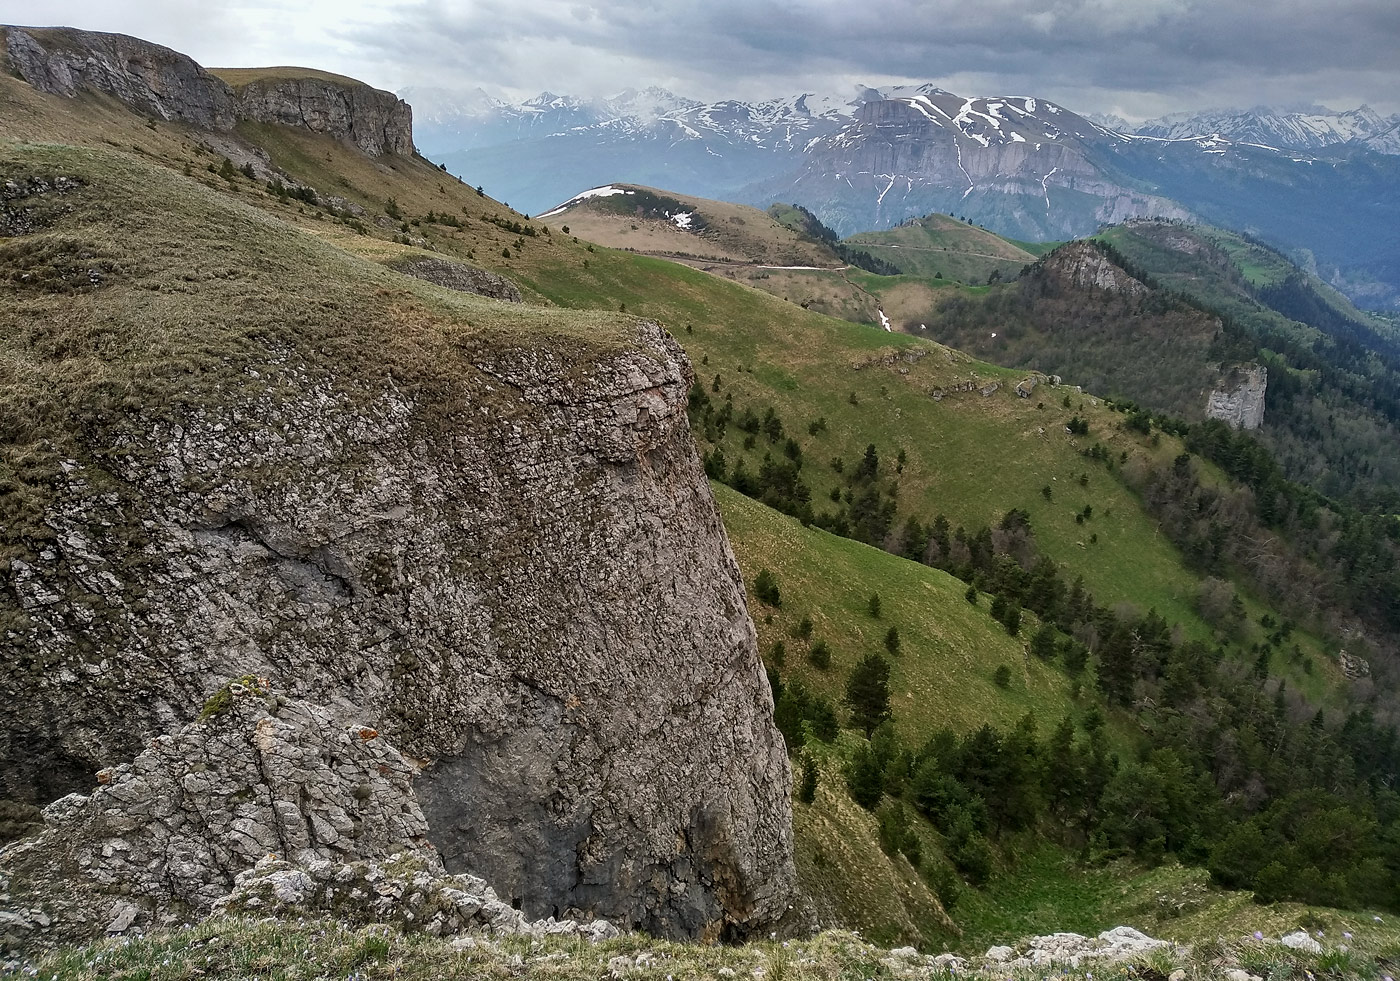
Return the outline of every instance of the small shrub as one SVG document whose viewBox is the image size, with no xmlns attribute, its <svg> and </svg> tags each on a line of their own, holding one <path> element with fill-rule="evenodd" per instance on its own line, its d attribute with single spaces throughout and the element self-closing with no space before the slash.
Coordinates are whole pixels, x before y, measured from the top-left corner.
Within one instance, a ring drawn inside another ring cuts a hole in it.
<svg viewBox="0 0 1400 981">
<path fill-rule="evenodd" d="M 766 568 L 759 571 L 754 581 L 753 588 L 755 597 L 767 605 L 774 607 L 781 607 L 780 587 L 776 578 L 772 572 Z"/>
<path fill-rule="evenodd" d="M 773 664 L 779 667 L 784 666 L 786 653 L 784 640 L 779 639 L 773 643 L 770 649 L 770 659 Z"/>
<path fill-rule="evenodd" d="M 818 640 L 811 645 L 807 656 L 809 661 L 814 667 L 824 671 L 829 669 L 831 665 L 831 650 L 824 640 Z"/>
<path fill-rule="evenodd" d="M 800 767 L 800 777 L 798 789 L 798 800 L 808 805 L 814 802 L 818 781 L 818 769 L 815 760 L 809 755 L 803 755 Z"/>
<path fill-rule="evenodd" d="M 994 673 L 993 680 L 997 687 L 1004 689 L 1009 689 L 1012 675 L 1010 668 L 1004 664 L 998 667 Z"/>
<path fill-rule="evenodd" d="M 884 644 L 888 652 L 892 655 L 899 654 L 901 641 L 897 627 L 891 626 L 886 633 L 884 640 Z"/>
</svg>

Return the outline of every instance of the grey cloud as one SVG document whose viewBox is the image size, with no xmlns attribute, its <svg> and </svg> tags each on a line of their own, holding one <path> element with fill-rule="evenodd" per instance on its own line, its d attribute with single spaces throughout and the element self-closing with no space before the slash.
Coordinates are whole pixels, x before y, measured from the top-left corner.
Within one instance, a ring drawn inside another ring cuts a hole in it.
<svg viewBox="0 0 1400 981">
<path fill-rule="evenodd" d="M 576 95 L 607 95 L 629 86 L 660 84 L 699 98 L 778 96 L 801 90 L 841 89 L 834 81 L 928 80 L 968 94 L 1033 93 L 1084 110 L 1110 110 L 1140 115 L 1229 104 L 1327 102 L 1340 107 L 1366 101 L 1385 112 L 1400 111 L 1400 5 L 1391 0 L 1078 0 L 884 0 L 874 3 L 827 0 L 707 0 L 697 4 L 652 0 L 403 0 L 375 3 L 321 0 L 209 0 L 198 5 L 167 0 L 49 0 L 43 17 L 96 29 L 130 32 L 179 48 L 209 63 L 310 63 L 380 84 L 474 88 L 531 95 L 545 88 Z M 0 0 L 0 21 L 32 20 L 33 0 Z"/>
<path fill-rule="evenodd" d="M 1057 0 L 1032 3 L 895 0 L 877 5 L 809 1 L 798 5 L 728 0 L 674 6 L 651 3 L 497 3 L 424 3 L 402 11 L 404 31 L 393 39 L 360 38 L 404 58 L 428 45 L 442 57 L 454 52 L 506 73 L 497 83 L 530 90 L 534 78 L 555 89 L 568 89 L 559 52 L 572 51 L 569 68 L 596 58 L 594 78 L 609 78 L 606 60 L 617 59 L 617 85 L 636 82 L 635 72 L 681 79 L 711 95 L 748 89 L 754 80 L 811 79 L 824 75 L 923 78 L 976 74 L 999 82 L 999 91 L 1100 93 L 1100 100 L 1138 91 L 1142 104 L 1228 100 L 1231 94 L 1278 92 L 1279 101 L 1334 97 L 1383 81 L 1369 97 L 1380 106 L 1396 91 L 1395 45 L 1400 39 L 1400 9 L 1390 0 L 1347 0 L 1336 6 L 1293 0 L 1270 4 L 1187 0 Z M 1302 83 L 1328 79 L 1328 91 L 1308 91 Z"/>
</svg>

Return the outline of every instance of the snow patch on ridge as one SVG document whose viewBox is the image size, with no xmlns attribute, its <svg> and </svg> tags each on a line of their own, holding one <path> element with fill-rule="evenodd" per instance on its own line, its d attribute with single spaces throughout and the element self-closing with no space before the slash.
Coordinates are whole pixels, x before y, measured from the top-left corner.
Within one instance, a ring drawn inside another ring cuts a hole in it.
<svg viewBox="0 0 1400 981">
<path fill-rule="evenodd" d="M 590 198 L 611 196 L 621 194 L 632 194 L 636 192 L 610 185 L 606 185 L 585 191 L 568 200 L 563 204 L 543 214 L 537 215 L 536 219 L 542 219 L 554 216 L 561 213 L 574 205 Z"/>
</svg>

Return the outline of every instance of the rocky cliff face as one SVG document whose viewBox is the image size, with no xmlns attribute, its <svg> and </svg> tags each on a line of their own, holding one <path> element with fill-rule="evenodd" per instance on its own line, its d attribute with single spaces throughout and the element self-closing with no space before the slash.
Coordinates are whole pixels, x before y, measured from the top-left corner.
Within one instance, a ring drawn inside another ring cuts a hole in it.
<svg viewBox="0 0 1400 981">
<path fill-rule="evenodd" d="M 1056 250 L 1046 258 L 1045 267 L 1047 272 L 1058 277 L 1067 284 L 1080 289 L 1095 289 L 1116 292 L 1131 296 L 1141 296 L 1150 292 L 1145 285 L 1122 270 L 1089 242 L 1075 242 Z"/>
<path fill-rule="evenodd" d="M 235 89 L 187 56 L 157 44 L 128 36 L 61 28 L 44 29 L 11 27 L 3 28 L 9 69 L 38 90 L 71 98 L 84 90 L 110 95 L 150 116 L 212 130 L 228 130 L 242 119 L 300 127 L 349 141 L 370 155 L 413 152 L 411 109 L 394 95 L 351 80 L 335 80 L 320 74 L 288 75 L 276 69 Z"/>
<path fill-rule="evenodd" d="M 754 185 L 752 196 L 784 199 L 800 186 L 803 201 L 841 234 L 894 225 L 907 218 L 937 211 L 965 215 L 1002 232 L 1030 238 L 1068 238 L 1092 233 L 1098 226 L 1139 215 L 1187 216 L 1180 207 L 1162 198 L 1138 191 L 1113 177 L 1100 158 L 1101 131 L 1082 118 L 1043 101 L 1031 99 L 966 99 L 933 89 L 926 94 L 866 102 L 849 125 L 809 147 L 800 172 Z"/>
<path fill-rule="evenodd" d="M 86 90 L 111 95 L 141 112 L 164 120 L 184 122 L 205 129 L 230 129 L 236 122 L 233 93 L 228 87 L 187 56 L 160 45 L 129 36 L 61 28 L 42 29 L 9 27 L 4 29 L 9 69 L 38 90 L 71 98 Z"/>
<path fill-rule="evenodd" d="M 485 929 L 495 933 L 573 933 L 595 938 L 617 933 L 606 921 L 533 924 L 477 877 L 447 874 L 427 838 L 427 824 L 411 787 L 420 765 L 398 753 L 376 729 L 337 720 L 324 709 L 273 692 L 267 680 L 246 677 L 219 690 L 195 724 L 156 739 L 132 762 L 101 771 L 90 795 L 68 795 L 45 808 L 45 832 L 0 856 L 0 876 L 9 909 L 0 918 L 0 949 L 86 940 L 98 930 L 113 934 L 164 926 L 216 911 L 255 915 L 333 912 L 341 919 L 388 922 L 438 935 Z"/>
<path fill-rule="evenodd" d="M 1222 379 L 1216 388 L 1209 394 L 1206 409 L 1206 417 L 1223 420 L 1234 429 L 1254 430 L 1261 427 L 1264 416 L 1267 381 L 1267 369 L 1263 366 L 1255 364 L 1222 366 Z"/>
<path fill-rule="evenodd" d="M 667 935 L 724 937 L 771 929 L 793 898 L 790 774 L 738 575 L 684 415 L 691 371 L 679 347 L 657 324 L 493 302 L 435 288 L 361 260 L 144 163 L 104 152 L 25 147 L 4 150 L 16 197 L 7 207 L 50 223 L 0 247 L 11 258 L 100 242 L 110 274 L 61 294 L 14 280 L 0 298 L 0 362 L 48 372 L 55 364 L 42 323 L 78 344 L 115 337 L 93 377 L 77 366 L 66 377 L 87 394 L 54 396 L 54 383 L 7 374 L 3 439 L 37 451 L 0 483 L 0 701 L 0 798 L 43 805 L 93 788 L 93 773 L 134 761 L 152 740 L 181 732 L 227 679 L 255 675 L 343 724 L 373 728 L 419 771 L 412 784 L 431 842 L 449 872 L 478 874 L 531 919 L 574 911 Z M 146 284 L 180 282 L 210 260 L 228 270 L 193 289 L 155 291 Z M 124 225 L 130 214 L 163 214 L 158 230 Z M 125 343 L 159 323 L 160 340 Z M 180 204 L 161 212 L 151 188 Z M 179 247 L 151 248 L 146 234 Z"/>
<path fill-rule="evenodd" d="M 20 686 L 12 673 L 0 686 L 12 706 L 0 750 L 4 796 L 40 802 L 59 781 L 131 757 L 146 738 L 190 717 L 220 680 L 250 673 L 269 677 L 296 696 L 354 714 L 424 764 L 418 787 L 432 839 L 450 870 L 480 874 L 531 917 L 578 909 L 669 935 L 728 935 L 770 922 L 787 906 L 792 883 L 787 766 L 737 572 L 690 440 L 684 409 L 689 372 L 677 345 L 651 326 L 635 350 L 589 368 L 530 347 L 472 358 L 476 382 L 443 432 L 422 432 L 416 400 L 387 385 L 366 409 L 329 387 L 305 389 L 204 413 L 130 437 L 153 452 L 146 463 L 104 472 L 75 459 L 44 520 L 58 531 L 57 547 L 10 565 L 9 585 L 28 622 L 2 646 L 51 666 Z M 114 520 L 144 528 L 140 571 L 106 529 Z M 115 479 L 140 492 L 119 506 L 103 488 Z M 296 367 L 274 369 L 295 382 Z"/>
<path fill-rule="evenodd" d="M 331 82 L 319 77 L 278 77 L 275 68 L 268 77 L 248 82 L 237 89 L 235 105 L 239 118 L 303 128 L 347 140 L 369 155 L 413 153 L 412 114 L 410 107 L 391 93 L 358 83 L 349 85 Z"/>
</svg>

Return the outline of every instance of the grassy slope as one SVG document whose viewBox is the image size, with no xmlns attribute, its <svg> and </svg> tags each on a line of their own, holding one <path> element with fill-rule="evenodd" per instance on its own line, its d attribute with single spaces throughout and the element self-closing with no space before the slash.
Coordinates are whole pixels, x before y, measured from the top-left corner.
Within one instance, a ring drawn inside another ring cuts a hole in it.
<svg viewBox="0 0 1400 981">
<path fill-rule="evenodd" d="M 366 86 L 364 82 L 349 77 L 315 69 L 296 66 L 272 66 L 260 68 L 211 68 L 207 70 L 237 90 L 255 81 L 288 80 L 309 79 L 329 82 L 345 86 L 358 87 Z"/>
<path fill-rule="evenodd" d="M 818 786 L 812 804 L 793 801 L 795 860 L 800 886 L 812 904 L 820 927 L 854 929 L 871 941 L 888 946 L 915 945 L 924 949 L 941 947 L 959 932 L 929 887 L 903 855 L 888 856 L 879 847 L 876 817 L 853 802 L 845 787 L 841 751 L 823 751 L 819 746 L 816 755 L 819 772 Z"/>
<path fill-rule="evenodd" d="M 777 610 L 755 601 L 751 606 L 764 650 L 783 639 L 787 649 L 786 671 L 839 703 L 851 668 L 865 653 L 884 652 L 884 636 L 892 625 L 900 631 L 900 654 L 892 658 L 891 704 L 900 732 L 907 743 L 917 745 L 934 729 L 945 725 L 964 732 L 987 722 L 1009 729 L 1028 710 L 1045 720 L 1057 720 L 1075 707 L 1068 694 L 1070 685 L 1062 673 L 1026 655 L 1022 640 L 1012 637 L 988 615 L 986 596 L 974 607 L 963 598 L 967 586 L 947 574 L 796 522 L 720 484 L 714 487 L 746 581 L 752 581 L 762 567 L 778 574 L 784 602 Z M 833 649 L 831 670 L 819 672 L 804 661 L 807 644 L 792 635 L 804 615 L 814 621 L 813 640 L 822 639 Z M 991 676 L 1002 663 L 1013 668 L 1013 683 L 1006 691 L 995 687 Z M 881 597 L 881 617 L 870 617 L 868 599 L 876 591 Z"/>
<path fill-rule="evenodd" d="M 923 964 L 889 959 L 889 954 L 846 932 L 827 932 L 803 941 L 750 943 L 742 946 L 704 946 L 653 940 L 641 935 L 628 935 L 596 945 L 560 937 L 480 939 L 463 948 L 423 934 L 399 935 L 377 927 L 354 928 L 327 919 L 293 923 L 279 920 L 214 919 L 187 929 L 143 937 L 107 940 L 45 958 L 37 967 L 38 977 L 63 981 L 168 981 L 200 976 L 292 981 L 317 978 L 392 979 L 399 981 L 442 981 L 446 979 L 541 979 L 584 981 L 623 976 L 638 981 L 686 981 L 730 977 L 812 981 L 969 976 L 1007 981 L 1043 981 L 1047 977 L 1078 981 L 1120 981 L 1165 977 L 1176 967 L 1191 979 L 1223 978 L 1236 965 L 1261 978 L 1375 979 L 1391 973 L 1400 947 L 1400 938 L 1390 924 L 1357 923 L 1350 957 L 1336 950 L 1345 921 L 1325 919 L 1324 954 L 1304 954 L 1249 939 L 1249 930 L 1229 929 L 1226 942 L 1204 946 L 1193 953 L 1173 952 L 1111 967 L 1094 962 L 1023 969 L 991 964 L 984 973 L 935 971 Z"/>
<path fill-rule="evenodd" d="M 1148 870 L 1126 862 L 1086 868 L 1059 849 L 1032 845 L 1016 874 L 995 879 L 985 892 L 965 892 L 955 908 L 963 933 L 956 946 L 964 950 L 983 950 L 1008 938 L 1067 930 L 1091 935 L 1125 922 L 1152 936 L 1188 944 L 1214 938 L 1243 938 L 1257 931 L 1272 937 L 1307 926 L 1339 940 L 1345 930 L 1363 943 L 1395 937 L 1396 927 L 1374 917 L 1369 911 L 1341 911 L 1290 903 L 1256 905 L 1247 892 L 1221 890 L 1211 885 L 1207 872 L 1170 863 Z"/>
<path fill-rule="evenodd" d="M 884 231 L 858 233 L 846 240 L 851 244 L 866 249 L 876 256 L 897 265 L 904 273 L 933 279 L 938 273 L 945 279 L 971 283 L 983 283 L 995 270 L 1004 278 L 1013 278 L 1023 266 L 1034 261 L 1036 254 L 987 230 L 968 224 L 950 216 L 935 213 Z"/>
</svg>

